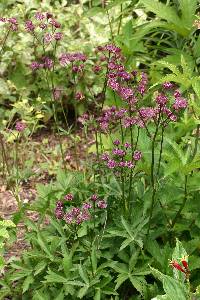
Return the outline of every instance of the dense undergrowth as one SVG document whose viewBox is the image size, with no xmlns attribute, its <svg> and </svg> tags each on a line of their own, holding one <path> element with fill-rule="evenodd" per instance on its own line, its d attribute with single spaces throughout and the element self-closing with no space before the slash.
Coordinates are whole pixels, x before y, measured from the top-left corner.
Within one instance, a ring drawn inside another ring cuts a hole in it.
<svg viewBox="0 0 200 300">
<path fill-rule="evenodd" d="M 0 59 L 0 135 L 2 180 L 17 201 L 18 209 L 9 220 L 0 219 L 0 260 L 1 280 L 0 299 L 114 299 L 174 300 L 200 299 L 199 254 L 200 249 L 199 174 L 200 160 L 199 151 L 200 117 L 199 38 L 199 2 L 194 0 L 153 1 L 149 0 L 131 1 L 42 1 L 10 1 L 0 3 L 1 14 L 0 21 L 1 38 Z M 31 138 L 43 128 L 47 128 L 54 133 L 56 144 L 55 152 L 49 153 L 48 141 L 43 141 L 39 147 L 39 152 L 48 162 L 42 166 L 53 178 L 50 182 L 37 184 L 37 199 L 30 203 L 23 202 L 19 192 L 21 184 L 38 176 L 33 172 L 36 162 L 34 158 L 35 148 Z M 8 247 L 16 238 L 17 226 L 22 220 L 25 225 L 25 240 L 29 247 L 19 258 L 12 257 L 6 262 L 4 258 Z M 70 157 L 65 139 L 69 139 L 74 148 L 74 158 Z M 27 217 L 27 211 L 38 212 L 38 221 L 34 222 Z M 69 167 L 70 160 L 76 161 L 73 169 Z M 93 141 L 85 147 L 87 140 Z"/>
</svg>

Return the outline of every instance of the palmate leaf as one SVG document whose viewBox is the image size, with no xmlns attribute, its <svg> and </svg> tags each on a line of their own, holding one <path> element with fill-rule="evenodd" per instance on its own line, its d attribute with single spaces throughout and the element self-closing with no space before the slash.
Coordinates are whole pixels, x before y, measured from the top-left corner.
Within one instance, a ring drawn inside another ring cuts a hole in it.
<svg viewBox="0 0 200 300">
<path fill-rule="evenodd" d="M 155 297 L 150 300 L 171 300 L 171 298 L 167 295 L 159 295 Z"/>
<path fill-rule="evenodd" d="M 143 294 L 144 286 L 146 285 L 146 281 L 143 276 L 135 276 L 129 275 L 129 277 L 130 281 L 137 291 L 141 294 Z"/>
<path fill-rule="evenodd" d="M 150 0 L 140 0 L 140 4 L 141 2 L 145 7 L 148 10 L 154 13 L 159 17 L 167 21 L 172 23 L 177 24 L 180 26 L 182 26 L 182 24 L 181 20 L 177 14 L 175 8 L 173 7 L 168 6 L 162 3 L 157 0 L 152 1 Z"/>
<path fill-rule="evenodd" d="M 188 300 L 188 294 L 184 284 L 182 284 L 176 280 L 172 278 L 169 276 L 165 276 L 164 280 L 163 281 L 163 287 L 166 293 L 169 297 L 172 300 L 172 299 L 181 300 Z"/>
<path fill-rule="evenodd" d="M 34 277 L 31 275 L 29 275 L 24 281 L 22 285 L 22 290 L 23 288 L 22 292 L 23 294 L 28 290 L 30 286 L 34 281 Z"/>
<path fill-rule="evenodd" d="M 188 30 L 191 30 L 195 18 L 195 14 L 197 7 L 197 0 L 179 0 L 179 3 L 181 11 L 182 16 L 181 17 L 182 21 L 184 25 L 184 26 L 188 28 Z"/>
<path fill-rule="evenodd" d="M 146 9 L 156 14 L 158 17 L 167 21 L 169 25 L 174 25 L 173 26 L 171 26 L 171 30 L 174 30 L 183 36 L 187 36 L 189 32 L 189 30 L 185 27 L 183 22 L 181 18 L 178 15 L 176 11 L 175 7 L 170 6 L 166 5 L 161 2 L 157 0 L 151 1 L 153 0 L 140 0 L 140 3 L 144 5 Z"/>
<path fill-rule="evenodd" d="M 165 275 L 157 270 L 151 267 L 150 268 L 151 270 L 153 275 L 159 279 L 161 281 L 162 281 L 165 292 L 169 299 L 172 300 L 176 299 L 177 300 L 188 300 L 188 292 L 185 285 L 179 281 L 169 276 Z"/>
</svg>

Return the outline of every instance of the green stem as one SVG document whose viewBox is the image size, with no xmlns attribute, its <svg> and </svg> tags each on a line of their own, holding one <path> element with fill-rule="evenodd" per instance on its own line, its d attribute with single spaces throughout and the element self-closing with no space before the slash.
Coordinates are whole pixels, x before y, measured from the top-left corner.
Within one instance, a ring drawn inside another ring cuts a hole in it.
<svg viewBox="0 0 200 300">
<path fill-rule="evenodd" d="M 175 225 L 180 216 L 182 211 L 184 208 L 188 198 L 188 192 L 187 187 L 188 179 L 188 175 L 185 175 L 184 190 L 184 198 L 182 203 L 173 221 L 172 222 L 172 227 L 171 225 L 172 229 Z"/>
<path fill-rule="evenodd" d="M 132 156 L 132 163 L 133 161 L 133 155 L 137 147 L 138 141 L 139 139 L 140 129 L 138 126 L 137 136 L 135 146 L 134 148 L 133 141 L 133 137 L 132 126 L 130 127 L 131 135 L 131 140 Z M 130 175 L 129 188 L 129 202 L 130 200 L 130 199 L 132 187 L 133 173 L 134 169 L 132 167 Z"/>
<path fill-rule="evenodd" d="M 120 7 L 120 16 L 118 28 L 117 33 L 119 36 L 121 27 L 122 21 L 122 14 L 123 8 L 123 4 L 121 4 Z"/>
<path fill-rule="evenodd" d="M 160 168 L 162 156 L 163 151 L 163 147 L 164 135 L 164 131 L 165 127 L 163 126 L 162 125 L 161 138 L 160 147 L 159 158 L 157 172 L 157 177 L 159 174 Z"/>
<path fill-rule="evenodd" d="M 109 25 L 111 37 L 112 42 L 114 42 L 114 36 L 112 27 L 112 23 L 111 22 L 109 13 L 107 9 L 106 8 L 106 12 L 108 19 Z"/>
<path fill-rule="evenodd" d="M 153 210 L 155 202 L 156 188 L 155 180 L 154 176 L 154 172 L 155 156 L 155 144 L 158 131 L 159 127 L 159 121 L 158 123 L 153 137 L 152 144 L 152 148 L 151 171 L 151 185 L 153 190 L 152 193 L 151 203 L 150 210 L 148 225 L 147 234 L 147 241 L 148 239 L 150 228 L 151 222 L 153 214 Z"/>
<path fill-rule="evenodd" d="M 198 149 L 199 136 L 200 132 L 200 124 L 198 124 L 197 127 L 196 131 L 195 144 L 193 153 L 191 158 L 191 162 L 195 157 Z"/>
<path fill-rule="evenodd" d="M 0 55 L 1 55 L 3 51 L 8 37 L 10 32 L 10 27 L 5 35 L 4 39 L 2 43 L 2 46 L 0 51 Z"/>
</svg>

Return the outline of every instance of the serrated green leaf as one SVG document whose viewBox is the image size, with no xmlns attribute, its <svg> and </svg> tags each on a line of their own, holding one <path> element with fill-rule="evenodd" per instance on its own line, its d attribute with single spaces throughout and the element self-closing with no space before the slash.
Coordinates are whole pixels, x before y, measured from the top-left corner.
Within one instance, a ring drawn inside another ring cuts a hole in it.
<svg viewBox="0 0 200 300">
<path fill-rule="evenodd" d="M 23 294 L 28 290 L 30 286 L 34 281 L 34 279 L 32 275 L 29 275 L 24 281 L 22 285 L 22 292 Z"/>
</svg>

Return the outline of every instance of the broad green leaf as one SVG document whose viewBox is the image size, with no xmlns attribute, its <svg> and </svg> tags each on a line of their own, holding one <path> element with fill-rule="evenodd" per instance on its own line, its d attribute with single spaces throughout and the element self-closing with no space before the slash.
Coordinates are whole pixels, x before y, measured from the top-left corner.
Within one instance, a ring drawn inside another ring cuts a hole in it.
<svg viewBox="0 0 200 300">
<path fill-rule="evenodd" d="M 174 26 L 174 30 L 175 30 L 179 33 L 184 36 L 187 36 L 188 34 L 188 30 L 185 28 L 183 23 L 176 12 L 175 7 L 163 4 L 163 3 L 157 0 L 152 1 L 150 0 L 140 0 L 140 3 L 144 5 L 146 9 L 154 13 L 160 18 L 165 20 L 169 23 L 172 23 Z"/>
<path fill-rule="evenodd" d="M 92 267 L 94 274 L 96 273 L 97 267 L 97 259 L 96 252 L 97 250 L 94 244 L 92 247 L 91 257 Z"/>
<path fill-rule="evenodd" d="M 51 253 L 47 245 L 47 241 L 45 241 L 40 233 L 38 231 L 37 237 L 37 241 L 41 248 L 48 256 L 51 261 L 55 260 L 54 259 L 53 255 Z"/>
<path fill-rule="evenodd" d="M 47 264 L 48 263 L 44 260 L 42 261 L 41 261 L 36 265 L 34 269 L 35 269 L 34 276 L 38 275 L 40 273 L 46 268 Z"/>
<path fill-rule="evenodd" d="M 95 292 L 94 300 L 101 300 L 101 290 L 99 287 L 97 290 L 96 288 L 96 294 Z"/>
<path fill-rule="evenodd" d="M 34 277 L 31 275 L 29 275 L 24 281 L 22 287 L 22 292 L 23 294 L 28 290 L 30 286 L 34 281 Z"/>
<path fill-rule="evenodd" d="M 88 285 L 89 285 L 89 280 L 86 269 L 84 269 L 84 268 L 80 263 L 78 270 L 79 268 L 79 273 L 84 282 Z"/>
<path fill-rule="evenodd" d="M 187 262 L 188 260 L 188 256 L 186 251 L 183 247 L 181 242 L 177 239 L 176 240 L 176 246 L 173 252 L 172 256 L 172 260 L 175 260 L 179 262 L 180 264 L 181 258 L 185 258 Z M 183 282 L 184 282 L 185 278 L 185 275 L 181 272 L 178 270 L 174 268 L 173 270 L 175 279 L 177 279 Z"/>
<path fill-rule="evenodd" d="M 195 14 L 197 7 L 197 0 L 179 0 L 179 3 L 181 11 L 182 16 L 181 17 L 183 23 L 186 28 L 188 28 L 188 30 L 191 30 L 193 23 L 195 19 Z"/>
<path fill-rule="evenodd" d="M 88 290 L 89 286 L 87 285 L 83 287 L 79 290 L 79 291 L 77 295 L 78 298 L 82 299 L 84 297 Z"/>
<path fill-rule="evenodd" d="M 176 299 L 177 300 L 188 300 L 189 293 L 188 295 L 185 285 L 180 283 L 180 282 L 174 279 L 169 276 L 166 275 L 163 280 L 163 287 L 166 293 L 169 297 L 172 300 Z"/>
<path fill-rule="evenodd" d="M 135 276 L 129 275 L 129 278 L 132 284 L 135 288 L 140 294 L 143 294 L 144 287 L 146 284 L 146 279 L 145 281 L 144 277 L 140 276 L 139 278 L 139 276 Z"/>
<path fill-rule="evenodd" d="M 16 227 L 16 225 L 10 220 L 2 220 L 4 221 L 0 221 L 0 227 L 3 226 L 1 227 L 13 228 L 11 227 Z"/>
<path fill-rule="evenodd" d="M 128 275 L 129 274 L 119 274 L 116 280 L 115 279 L 116 284 L 115 289 L 116 291 L 122 284 L 124 282 L 129 278 Z"/>
<path fill-rule="evenodd" d="M 65 254 L 62 261 L 63 268 L 66 276 L 68 276 L 71 268 L 72 266 L 72 256 L 67 254 Z"/>
</svg>

